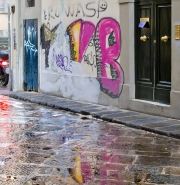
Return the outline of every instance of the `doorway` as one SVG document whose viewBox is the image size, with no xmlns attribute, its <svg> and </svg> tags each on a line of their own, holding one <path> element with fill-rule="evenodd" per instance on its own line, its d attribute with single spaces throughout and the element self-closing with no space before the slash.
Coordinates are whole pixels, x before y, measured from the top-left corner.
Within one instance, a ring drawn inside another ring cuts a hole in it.
<svg viewBox="0 0 180 185">
<path fill-rule="evenodd" d="M 24 90 L 27 91 L 38 91 L 38 23 L 37 19 L 32 19 L 30 20 L 24 20 Z"/>
<path fill-rule="evenodd" d="M 136 70 L 135 68 L 136 80 L 136 88 L 135 95 L 136 99 L 140 99 L 150 101 L 157 102 L 165 104 L 170 104 L 171 78 L 171 0 L 155 0 L 153 1 L 140 2 L 135 5 L 136 18 L 135 31 L 136 29 L 135 38 L 135 62 Z"/>
</svg>

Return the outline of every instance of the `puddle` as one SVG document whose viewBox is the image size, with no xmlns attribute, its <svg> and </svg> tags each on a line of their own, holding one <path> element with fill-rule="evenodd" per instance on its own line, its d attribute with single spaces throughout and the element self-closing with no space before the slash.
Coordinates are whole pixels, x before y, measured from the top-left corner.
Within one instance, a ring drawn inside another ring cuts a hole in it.
<svg viewBox="0 0 180 185">
<path fill-rule="evenodd" d="M 91 116 L 85 116 L 73 114 L 55 109 L 48 108 L 25 102 L 15 100 L 1 97 L 0 106 L 1 111 L 0 124 L 0 184 L 15 185 L 21 184 L 28 185 L 122 185 L 175 184 L 179 184 L 180 180 L 180 144 L 179 140 L 158 135 L 98 120 L 91 119 Z"/>
</svg>

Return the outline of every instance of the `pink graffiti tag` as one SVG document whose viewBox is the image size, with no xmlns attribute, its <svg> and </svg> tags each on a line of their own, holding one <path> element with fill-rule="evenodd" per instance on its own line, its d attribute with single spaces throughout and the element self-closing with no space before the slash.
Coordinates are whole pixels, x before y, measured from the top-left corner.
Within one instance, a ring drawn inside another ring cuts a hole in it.
<svg viewBox="0 0 180 185">
<path fill-rule="evenodd" d="M 123 80 L 124 76 L 123 71 L 120 65 L 117 61 L 120 55 L 121 42 L 120 33 L 120 27 L 117 21 L 111 18 L 104 18 L 97 24 L 94 40 L 96 51 L 96 59 L 98 70 L 98 79 L 101 85 L 101 90 L 113 98 L 115 98 L 119 97 L 120 93 L 121 93 L 124 79 Z M 108 69 L 109 67 L 110 74 L 108 74 Z"/>
<path fill-rule="evenodd" d="M 94 24 L 88 21 L 84 21 L 82 28 L 81 40 L 80 51 L 79 56 L 80 62 L 83 58 L 83 55 L 85 51 L 86 50 L 89 43 L 89 41 L 92 37 L 95 31 L 95 27 Z"/>
<path fill-rule="evenodd" d="M 124 74 L 122 69 L 120 65 L 117 61 L 120 55 L 121 45 L 121 36 L 120 32 L 121 32 L 119 24 L 115 19 L 111 18 L 104 18 L 99 21 L 96 27 L 92 22 L 88 21 L 84 21 L 80 19 L 72 23 L 67 29 L 67 33 L 69 36 L 70 50 L 71 60 L 78 62 L 82 61 L 84 57 L 87 59 L 85 53 L 88 47 L 89 43 L 93 43 L 96 52 L 95 55 L 97 70 L 97 78 L 100 84 L 102 91 L 108 95 L 113 98 L 118 98 L 120 95 L 123 87 L 124 79 Z"/>
</svg>

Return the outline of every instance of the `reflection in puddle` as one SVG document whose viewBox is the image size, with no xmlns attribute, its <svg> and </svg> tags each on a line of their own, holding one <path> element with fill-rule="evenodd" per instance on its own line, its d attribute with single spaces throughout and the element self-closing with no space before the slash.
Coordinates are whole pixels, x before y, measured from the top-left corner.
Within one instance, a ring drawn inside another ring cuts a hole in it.
<svg viewBox="0 0 180 185">
<path fill-rule="evenodd" d="M 27 102 L 18 101 L 1 96 L 0 108 L 0 184 L 7 185 L 73 185 L 126 185 L 135 184 L 139 185 L 167 184 L 179 184 L 180 180 L 180 141 L 178 140 L 146 132 L 147 131 L 137 130 L 123 126 L 106 122 L 95 120 L 89 117 L 72 114 L 65 112 L 38 106 Z"/>
<path fill-rule="evenodd" d="M 80 156 L 77 156 L 75 157 L 76 165 L 74 168 L 75 169 L 70 170 L 70 173 L 72 173 L 74 178 L 78 183 L 82 184 L 84 182 L 83 179 L 82 173 L 81 162 Z"/>
<path fill-rule="evenodd" d="M 9 109 L 9 105 L 8 104 L 4 102 L 0 102 L 0 109 L 8 111 L 7 110 Z"/>
</svg>

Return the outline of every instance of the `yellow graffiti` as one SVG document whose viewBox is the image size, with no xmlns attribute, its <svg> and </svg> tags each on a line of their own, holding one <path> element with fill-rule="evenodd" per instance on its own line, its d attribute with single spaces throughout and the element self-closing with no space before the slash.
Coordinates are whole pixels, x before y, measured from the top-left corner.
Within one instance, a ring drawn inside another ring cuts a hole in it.
<svg viewBox="0 0 180 185">
<path fill-rule="evenodd" d="M 44 24 L 44 29 L 45 41 L 50 41 L 50 45 L 51 47 L 54 43 L 54 39 L 56 35 L 57 35 L 55 31 L 51 31 L 47 26 L 47 25 Z"/>
<path fill-rule="evenodd" d="M 79 22 L 77 23 L 71 28 L 72 38 L 74 45 L 74 51 L 76 51 L 75 59 L 76 58 L 77 59 L 76 62 L 80 61 L 79 60 L 79 52 L 80 38 L 81 27 L 81 23 Z"/>
<path fill-rule="evenodd" d="M 83 180 L 81 168 L 81 161 L 80 156 L 76 156 L 76 166 L 73 171 L 74 177 L 79 183 L 83 183 Z"/>
</svg>

